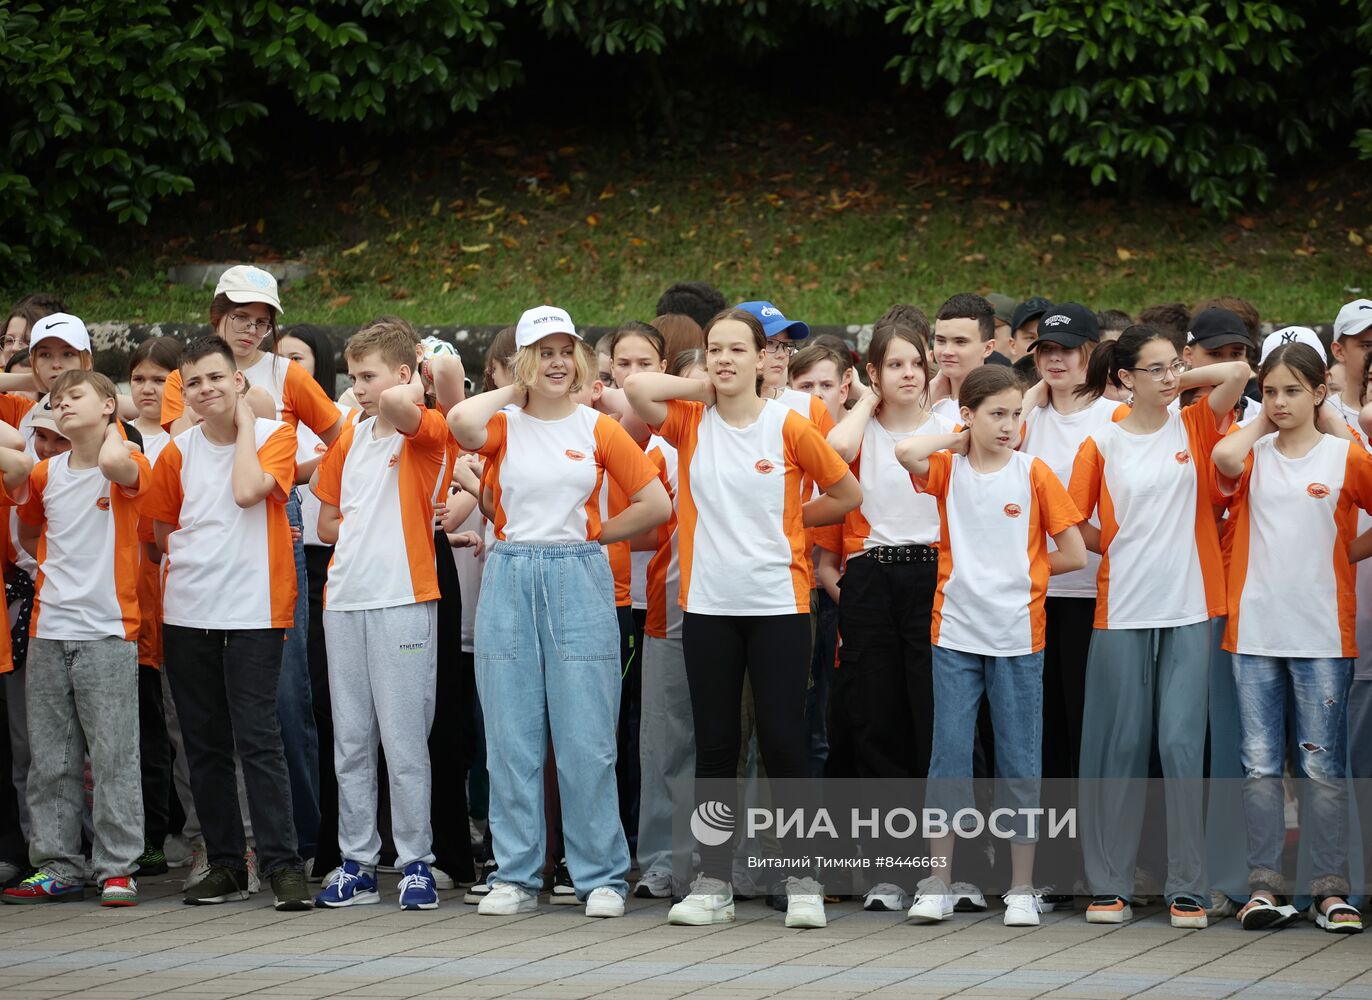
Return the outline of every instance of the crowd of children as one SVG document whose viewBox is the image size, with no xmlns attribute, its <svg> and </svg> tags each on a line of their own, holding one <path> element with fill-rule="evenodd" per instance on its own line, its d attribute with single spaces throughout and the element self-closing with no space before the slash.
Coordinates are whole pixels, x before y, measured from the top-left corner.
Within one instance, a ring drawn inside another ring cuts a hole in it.
<svg viewBox="0 0 1372 1000">
<path fill-rule="evenodd" d="M 341 345 L 350 388 L 337 400 L 334 344 L 315 326 L 285 327 L 276 279 L 254 266 L 226 270 L 207 309 L 213 334 L 187 343 L 154 336 L 131 355 L 125 393 L 95 370 L 88 328 L 53 295 L 27 295 L 8 315 L 0 357 L 0 471 L 9 630 L 0 630 L 1 713 L 0 878 L 9 905 L 81 900 L 94 885 L 104 906 L 136 905 L 139 880 L 187 863 L 186 904 L 244 901 L 266 884 L 279 911 L 379 903 L 388 870 L 402 910 L 432 910 L 457 885 L 484 916 L 534 911 L 542 891 L 595 917 L 621 916 L 627 896 L 673 900 L 666 919 L 682 926 L 729 922 L 749 889 L 733 843 L 680 842 L 685 779 L 928 779 L 926 803 L 952 814 L 973 804 L 973 774 L 995 776 L 1000 804 L 1022 811 L 1010 841 L 1004 923 L 1023 927 L 1081 895 L 1089 922 L 1130 921 L 1147 853 L 1174 927 L 1195 928 L 1232 914 L 1249 930 L 1286 926 L 1303 908 L 1327 932 L 1360 932 L 1349 808 L 1372 830 L 1372 802 L 1350 797 L 1348 779 L 1372 777 L 1372 479 L 1364 406 L 1372 357 L 1372 300 L 1339 309 L 1331 346 L 1299 326 L 1261 336 L 1257 311 L 1238 298 L 1099 314 L 1079 304 L 957 293 L 933 312 L 895 305 L 874 324 L 864 357 L 760 300 L 734 305 L 699 281 L 669 288 L 652 322 L 629 322 L 591 346 L 562 308 L 537 305 L 491 341 L 478 394 L 453 350 L 393 316 L 374 319 Z M 943 865 L 916 884 L 870 883 L 862 905 L 928 922 L 987 906 L 976 884 L 953 880 L 956 830 L 927 843 Z M 1037 831 L 1022 816 L 1043 802 L 1042 779 L 1079 781 L 1080 840 L 1064 849 L 1074 885 L 1036 884 Z M 793 928 L 825 926 L 826 891 L 814 871 L 792 865 L 760 890 Z M 1247 839 L 1216 854 L 1207 843 L 1205 777 L 1240 777 Z M 1307 884 L 1284 876 L 1285 775 L 1298 778 Z M 1166 813 L 1165 850 L 1139 843 L 1149 809 Z M 689 885 L 672 874 L 682 857 L 694 860 Z"/>
</svg>

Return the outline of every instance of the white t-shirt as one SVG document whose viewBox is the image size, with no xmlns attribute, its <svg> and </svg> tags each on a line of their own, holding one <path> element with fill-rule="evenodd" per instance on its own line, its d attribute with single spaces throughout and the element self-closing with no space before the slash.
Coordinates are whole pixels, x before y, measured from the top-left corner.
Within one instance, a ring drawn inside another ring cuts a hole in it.
<svg viewBox="0 0 1372 1000">
<path fill-rule="evenodd" d="M 1113 416 L 1122 404 L 1100 397 L 1081 409 L 1067 414 L 1061 413 L 1051 405 L 1031 408 L 1025 415 L 1025 431 L 1019 450 L 1042 459 L 1064 486 L 1070 482 L 1073 466 L 1081 444 L 1086 437 L 1112 422 Z M 1101 556 L 1088 551 L 1086 568 L 1051 577 L 1048 584 L 1047 594 L 1054 597 L 1095 598 L 1097 591 L 1096 582 Z M 1098 516 L 1092 515 L 1089 522 L 1099 528 Z M 1056 548 L 1050 543 L 1050 551 Z"/>
<path fill-rule="evenodd" d="M 294 607 L 297 594 L 293 543 L 285 511 L 285 499 L 294 485 L 297 438 L 290 424 L 258 418 L 254 430 L 262 470 L 275 479 L 280 494 L 246 509 L 237 506 L 231 489 L 234 445 L 218 445 L 209 441 L 198 424 L 180 433 L 162 449 L 144 508 L 144 515 L 178 527 L 168 535 L 163 588 L 163 621 L 170 625 L 215 630 L 290 628 L 294 622 Z"/>
<path fill-rule="evenodd" d="M 957 400 L 950 397 L 946 397 L 934 403 L 930 408 L 932 413 L 945 419 L 955 426 L 961 425 L 961 409 Z"/>
<path fill-rule="evenodd" d="M 926 421 L 913 432 L 890 432 L 875 418 L 868 420 L 859 452 L 850 465 L 862 488 L 862 504 L 847 515 L 844 531 L 846 553 L 851 555 L 877 547 L 938 544 L 941 532 L 938 504 L 934 497 L 915 488 L 910 473 L 896 461 L 894 450 L 900 442 L 911 436 L 951 433 L 954 425 L 943 416 L 931 413 Z"/>
</svg>

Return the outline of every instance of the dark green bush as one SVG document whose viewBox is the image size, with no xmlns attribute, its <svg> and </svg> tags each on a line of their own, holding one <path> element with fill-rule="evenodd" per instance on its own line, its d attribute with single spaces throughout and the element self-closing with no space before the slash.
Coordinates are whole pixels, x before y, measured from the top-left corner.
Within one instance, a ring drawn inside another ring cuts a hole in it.
<svg viewBox="0 0 1372 1000">
<path fill-rule="evenodd" d="M 520 57 L 531 46 L 567 45 L 606 59 L 654 59 L 691 46 L 717 59 L 782 47 L 799 34 L 822 40 L 838 29 L 880 29 L 884 14 L 893 70 L 939 96 L 966 157 L 1028 173 L 1083 177 L 1098 185 L 1141 185 L 1161 176 L 1220 213 L 1268 196 L 1279 166 L 1352 148 L 1372 157 L 1372 0 L 1284 0 L 1277 2 L 1142 0 L 638 0 L 332 0 L 328 3 L 251 0 L 230 4 L 134 0 L 0 2 L 0 107 L 10 140 L 0 148 L 0 265 L 13 271 L 47 259 L 87 256 L 82 236 L 94 219 L 143 224 L 159 198 L 192 190 L 194 179 L 216 164 L 253 165 L 252 133 L 271 108 L 291 107 L 320 121 L 356 122 L 414 140 L 520 81 Z M 710 57 L 674 65 L 673 86 L 710 78 Z M 841 76 L 846 67 L 836 64 L 797 70 Z M 671 102 L 663 76 L 653 86 L 659 102 Z"/>
</svg>

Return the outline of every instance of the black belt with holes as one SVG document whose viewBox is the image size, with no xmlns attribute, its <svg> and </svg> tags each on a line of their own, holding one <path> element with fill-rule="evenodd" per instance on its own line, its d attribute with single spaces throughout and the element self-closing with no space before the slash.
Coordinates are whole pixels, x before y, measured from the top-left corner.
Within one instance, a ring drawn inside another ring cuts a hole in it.
<svg viewBox="0 0 1372 1000">
<path fill-rule="evenodd" d="M 938 562 L 938 549 L 927 545 L 909 545 L 907 546 L 885 546 L 868 549 L 864 554 L 875 561 L 882 564 L 891 564 L 933 562 Z"/>
</svg>

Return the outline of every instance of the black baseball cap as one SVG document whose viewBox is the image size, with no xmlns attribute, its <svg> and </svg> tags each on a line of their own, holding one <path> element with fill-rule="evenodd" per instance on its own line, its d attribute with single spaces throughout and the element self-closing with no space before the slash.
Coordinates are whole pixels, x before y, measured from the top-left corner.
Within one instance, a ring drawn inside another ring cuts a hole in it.
<svg viewBox="0 0 1372 1000">
<path fill-rule="evenodd" d="M 1015 308 L 1010 323 L 1012 332 L 1020 329 L 1026 322 L 1040 317 L 1053 308 L 1052 304 L 1047 298 L 1037 297 L 1032 297 L 1021 303 Z"/>
<path fill-rule="evenodd" d="M 1250 347 L 1254 346 L 1252 338 L 1242 321 L 1233 311 L 1220 307 L 1210 307 L 1202 311 L 1193 318 L 1187 339 L 1189 343 L 1197 343 L 1208 350 L 1232 344 L 1240 344 Z"/>
<path fill-rule="evenodd" d="M 1038 338 L 1028 347 L 1031 351 L 1046 343 L 1075 349 L 1086 342 L 1098 342 L 1100 338 L 1099 323 L 1095 312 L 1080 304 L 1068 302 L 1050 307 L 1040 318 L 1038 329 Z"/>
</svg>

